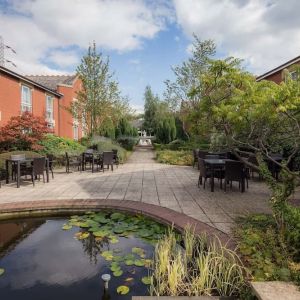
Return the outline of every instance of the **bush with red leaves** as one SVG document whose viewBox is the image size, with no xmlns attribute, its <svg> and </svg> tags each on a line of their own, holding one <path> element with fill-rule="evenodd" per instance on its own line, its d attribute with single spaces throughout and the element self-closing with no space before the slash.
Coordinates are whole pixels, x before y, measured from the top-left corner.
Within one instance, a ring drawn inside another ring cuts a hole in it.
<svg viewBox="0 0 300 300">
<path fill-rule="evenodd" d="M 11 117 L 10 121 L 4 126 L 0 128 L 0 151 L 25 150 L 40 150 L 42 147 L 37 143 L 44 138 L 45 134 L 53 132 L 47 127 L 47 123 L 44 118 L 35 116 L 29 112 L 24 112 L 21 116 L 17 116 Z"/>
</svg>

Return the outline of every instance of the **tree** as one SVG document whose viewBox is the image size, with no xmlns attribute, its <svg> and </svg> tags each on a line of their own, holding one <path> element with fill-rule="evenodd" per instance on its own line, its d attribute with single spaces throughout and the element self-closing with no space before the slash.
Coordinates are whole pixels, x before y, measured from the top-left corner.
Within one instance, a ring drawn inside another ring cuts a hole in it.
<svg viewBox="0 0 300 300">
<path fill-rule="evenodd" d="M 275 219 L 283 236 L 288 226 L 290 231 L 300 220 L 300 211 L 288 205 L 288 199 L 294 190 L 295 186 L 300 184 L 299 171 L 293 171 L 290 167 L 292 160 L 299 151 L 300 141 L 300 80 L 293 80 L 287 75 L 286 80 L 279 85 L 269 81 L 257 82 L 254 76 L 244 71 L 240 65 L 240 60 L 232 58 L 222 60 L 211 60 L 207 71 L 199 76 L 200 85 L 194 89 L 191 95 L 201 97 L 200 101 L 196 111 L 190 117 L 195 124 L 193 131 L 207 133 L 217 132 L 224 135 L 226 147 L 236 154 L 236 156 L 246 164 L 258 169 L 264 177 L 272 192 L 270 201 Z M 265 162 L 269 161 L 279 166 L 281 170 L 279 181 L 272 177 Z M 288 150 L 286 159 L 282 162 L 275 161 L 270 153 L 280 151 L 285 151 Z M 258 167 L 249 163 L 242 155 L 255 152 L 259 163 Z"/>
<path fill-rule="evenodd" d="M 175 76 L 175 81 L 165 80 L 166 88 L 164 95 L 165 100 L 170 108 L 174 113 L 176 112 L 182 123 L 182 129 L 186 137 L 189 137 L 189 128 L 190 126 L 188 117 L 191 111 L 193 111 L 198 104 L 200 99 L 196 93 L 192 96 L 189 94 L 191 90 L 200 85 L 199 79 L 201 74 L 207 70 L 210 60 L 215 54 L 216 45 L 212 40 L 206 40 L 202 41 L 194 34 L 194 41 L 192 47 L 191 57 L 180 65 L 172 68 Z"/>
<path fill-rule="evenodd" d="M 44 118 L 35 116 L 29 112 L 25 112 L 20 116 L 16 116 L 12 117 L 6 125 L 0 128 L 0 149 L 5 151 L 20 150 L 38 150 L 42 147 L 37 143 L 44 138 L 46 134 L 52 132 Z"/>
<path fill-rule="evenodd" d="M 144 107 L 144 129 L 150 133 L 154 133 L 157 129 L 157 125 L 156 115 L 158 112 L 159 99 L 158 96 L 155 96 L 152 91 L 150 86 L 146 86 L 144 96 L 144 102 L 145 100 Z"/>
<path fill-rule="evenodd" d="M 77 73 L 82 83 L 82 88 L 77 95 L 77 101 L 73 102 L 71 109 L 74 118 L 81 121 L 88 135 L 100 134 L 104 135 L 110 127 L 115 127 L 120 119 L 129 112 L 129 108 L 128 99 L 121 96 L 118 84 L 118 82 L 113 79 L 113 75 L 110 71 L 109 66 L 109 58 L 104 59 L 101 53 L 97 53 L 95 42 L 92 47 L 89 47 L 87 55 L 83 57 L 80 64 L 77 69 Z M 112 132 L 112 129 L 110 128 L 108 132 Z"/>
</svg>

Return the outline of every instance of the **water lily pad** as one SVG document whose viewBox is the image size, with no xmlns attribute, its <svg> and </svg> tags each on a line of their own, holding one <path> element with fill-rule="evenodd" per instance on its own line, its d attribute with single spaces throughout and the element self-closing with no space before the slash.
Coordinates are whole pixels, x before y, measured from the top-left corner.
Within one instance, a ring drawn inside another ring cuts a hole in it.
<svg viewBox="0 0 300 300">
<path fill-rule="evenodd" d="M 102 224 L 105 224 L 110 222 L 110 220 L 105 218 L 105 216 L 96 216 L 92 219 L 95 221 Z"/>
<path fill-rule="evenodd" d="M 62 227 L 63 230 L 70 230 L 72 227 L 72 225 L 66 224 L 65 223 Z"/>
<path fill-rule="evenodd" d="M 80 222 L 79 225 L 79 227 L 83 228 L 87 228 L 90 227 L 88 223 L 86 222 Z"/>
<path fill-rule="evenodd" d="M 137 247 L 133 247 L 132 249 L 132 253 L 134 253 L 138 255 L 143 258 L 145 257 L 145 253 L 144 249 Z"/>
<path fill-rule="evenodd" d="M 135 258 L 136 257 L 132 254 L 128 254 L 124 256 L 124 259 L 127 260 L 134 260 Z"/>
<path fill-rule="evenodd" d="M 116 277 L 118 277 L 122 275 L 123 273 L 124 272 L 120 269 L 115 271 L 114 270 L 113 275 Z"/>
<path fill-rule="evenodd" d="M 111 251 L 103 251 L 101 254 L 102 257 L 104 257 L 104 259 L 108 261 L 112 261 L 113 257 L 113 252 Z"/>
<path fill-rule="evenodd" d="M 76 236 L 78 240 L 82 240 L 88 238 L 90 234 L 88 233 L 90 232 L 80 232 L 75 235 Z"/>
<path fill-rule="evenodd" d="M 129 277 L 125 279 L 125 282 L 130 282 L 134 281 L 134 278 L 133 277 Z"/>
<path fill-rule="evenodd" d="M 109 239 L 110 243 L 115 244 L 119 242 L 118 238 L 115 236 L 109 236 Z"/>
<path fill-rule="evenodd" d="M 151 231 L 146 229 L 142 229 L 138 231 L 139 236 L 146 238 L 144 237 L 149 237 L 154 233 Z"/>
<path fill-rule="evenodd" d="M 146 259 L 142 260 L 144 261 L 144 266 L 148 268 L 150 268 L 152 264 L 153 261 L 150 259 Z"/>
<path fill-rule="evenodd" d="M 134 265 L 140 267 L 144 266 L 144 261 L 142 260 L 137 259 L 134 261 Z"/>
<path fill-rule="evenodd" d="M 125 215 L 121 213 L 116 212 L 112 214 L 111 215 L 110 217 L 111 219 L 117 221 L 115 220 L 121 221 L 125 219 Z"/>
<path fill-rule="evenodd" d="M 126 260 L 125 259 L 125 264 L 128 266 L 130 266 L 134 264 L 134 260 L 128 260 L 130 259 Z"/>
<path fill-rule="evenodd" d="M 5 273 L 5 269 L 4 268 L 0 268 L 0 276 L 4 274 Z"/>
<path fill-rule="evenodd" d="M 123 286 L 119 286 L 117 289 L 117 293 L 120 294 L 124 295 L 128 293 L 129 291 L 129 287 L 127 286 L 121 285 Z"/>
<path fill-rule="evenodd" d="M 141 281 L 146 285 L 150 285 L 151 283 L 151 277 L 149 276 L 144 276 L 146 277 L 142 277 Z"/>
<path fill-rule="evenodd" d="M 121 256 L 114 256 L 113 259 L 114 262 L 119 262 L 123 261 L 123 257 Z"/>
<path fill-rule="evenodd" d="M 100 230 L 98 231 L 93 232 L 93 235 L 97 237 L 102 237 L 102 238 L 107 236 L 108 234 L 109 236 L 109 232 L 108 231 Z"/>
<path fill-rule="evenodd" d="M 110 268 L 111 271 L 114 272 L 121 270 L 120 266 L 118 265 L 112 265 Z"/>
</svg>

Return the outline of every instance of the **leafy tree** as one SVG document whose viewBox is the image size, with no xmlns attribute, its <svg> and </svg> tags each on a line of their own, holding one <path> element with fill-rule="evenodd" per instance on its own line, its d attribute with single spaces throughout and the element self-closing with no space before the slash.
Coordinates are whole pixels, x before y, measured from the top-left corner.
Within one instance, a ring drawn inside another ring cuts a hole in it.
<svg viewBox="0 0 300 300">
<path fill-rule="evenodd" d="M 145 130 L 151 133 L 155 132 L 157 128 L 157 124 L 156 115 L 158 112 L 159 99 L 158 96 L 155 96 L 152 91 L 150 86 L 146 86 L 144 96 L 144 102 L 145 100 L 144 109 L 144 125 Z"/>
<path fill-rule="evenodd" d="M 299 150 L 300 142 L 300 80 L 292 80 L 288 75 L 285 81 L 278 85 L 270 81 L 257 82 L 254 76 L 244 71 L 240 65 L 240 60 L 232 58 L 222 60 L 211 60 L 207 71 L 199 77 L 200 85 L 190 94 L 201 98 L 197 110 L 189 116 L 194 123 L 193 131 L 205 133 L 221 133 L 225 139 L 226 147 L 232 151 L 244 162 L 254 168 L 258 168 L 243 158 L 243 154 L 255 153 L 259 162 L 259 169 L 266 180 L 272 192 L 270 200 L 274 215 L 282 235 L 287 234 L 286 227 L 293 226 L 300 222 L 300 211 L 291 207 L 288 203 L 289 196 L 293 193 L 295 186 L 300 184 L 299 172 L 291 170 L 290 164 Z M 281 168 L 280 181 L 272 177 L 265 162 L 269 161 Z M 272 152 L 284 151 L 286 147 L 290 149 L 284 162 L 279 162 L 273 159 Z M 298 243 L 300 238 L 298 234 Z M 294 218 L 294 222 L 290 221 Z"/>
<path fill-rule="evenodd" d="M 46 134 L 52 132 L 44 118 L 35 116 L 29 112 L 25 112 L 19 116 L 15 116 L 11 117 L 10 121 L 4 126 L 0 128 L 0 149 L 5 151 L 18 150 L 38 150 L 42 148 L 38 143 L 40 141 L 44 138 Z"/>
<path fill-rule="evenodd" d="M 109 66 L 109 58 L 104 59 L 101 53 L 97 53 L 95 42 L 92 47 L 89 47 L 87 55 L 83 57 L 80 64 L 77 69 L 77 73 L 82 83 L 82 88 L 77 95 L 77 101 L 73 102 L 71 110 L 74 117 L 75 118 L 81 121 L 88 135 L 99 134 L 104 134 L 108 130 L 108 126 L 115 127 L 122 116 L 127 114 L 129 111 L 128 99 L 121 96 L 118 84 L 118 82 L 113 79 L 113 75 L 110 71 Z M 112 132 L 111 127 L 109 131 Z"/>
<path fill-rule="evenodd" d="M 189 137 L 190 124 L 188 119 L 190 112 L 197 108 L 200 99 L 197 94 L 189 95 L 190 91 L 200 84 L 200 75 L 208 69 L 210 59 L 215 55 L 216 46 L 212 40 L 206 40 L 202 41 L 194 34 L 194 42 L 192 46 L 192 53 L 191 57 L 180 65 L 172 68 L 175 76 L 175 81 L 165 80 L 166 90 L 164 94 L 164 98 L 171 110 L 171 111 L 176 112 L 182 123 L 182 129 L 186 137 Z"/>
</svg>

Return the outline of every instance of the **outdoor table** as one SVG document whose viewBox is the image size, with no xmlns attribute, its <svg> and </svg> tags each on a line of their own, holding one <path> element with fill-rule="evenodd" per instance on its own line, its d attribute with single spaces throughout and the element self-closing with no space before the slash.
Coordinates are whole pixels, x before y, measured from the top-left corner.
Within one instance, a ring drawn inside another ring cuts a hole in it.
<svg viewBox="0 0 300 300">
<path fill-rule="evenodd" d="M 82 155 L 82 169 L 84 172 L 85 168 L 85 158 L 88 157 L 92 157 L 92 173 L 94 173 L 94 166 L 96 157 L 101 155 L 101 153 L 99 152 L 84 152 Z"/>
<path fill-rule="evenodd" d="M 17 166 L 17 188 L 21 187 L 20 186 L 20 181 L 21 173 L 20 171 L 21 167 L 20 167 L 22 163 L 31 163 L 33 162 L 33 158 L 27 158 L 23 159 L 6 159 L 6 184 L 10 183 L 9 182 L 9 164 L 12 164 L 10 165 L 16 164 Z M 50 159 L 46 158 L 46 177 L 48 183 L 49 181 L 49 160 Z"/>
<path fill-rule="evenodd" d="M 211 179 L 210 177 L 211 183 L 211 192 L 214 192 L 214 174 L 216 169 L 221 169 L 225 170 L 225 162 L 228 161 L 233 161 L 229 159 L 204 159 L 205 164 L 210 167 L 211 173 Z M 245 177 L 243 176 L 242 182 L 241 186 L 242 192 L 245 192 Z M 226 185 L 226 182 L 225 183 Z"/>
</svg>

